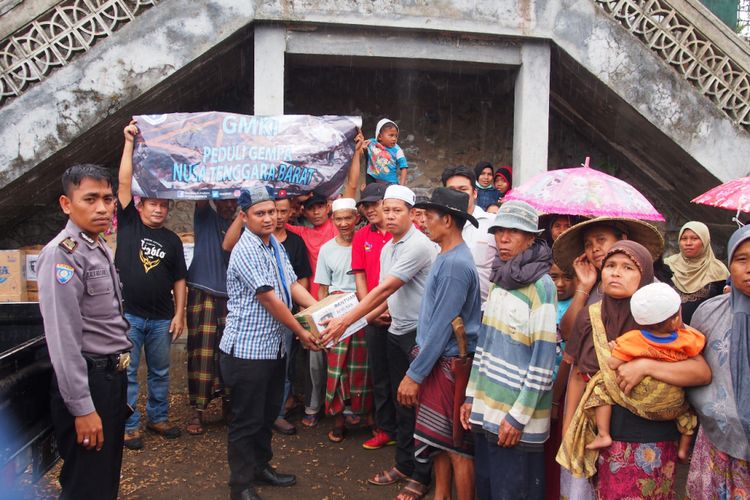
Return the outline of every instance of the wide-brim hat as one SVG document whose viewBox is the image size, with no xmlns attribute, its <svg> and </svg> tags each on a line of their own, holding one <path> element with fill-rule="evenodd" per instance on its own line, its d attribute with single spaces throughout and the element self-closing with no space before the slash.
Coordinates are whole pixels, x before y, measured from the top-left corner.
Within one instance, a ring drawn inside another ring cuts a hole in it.
<svg viewBox="0 0 750 500">
<path fill-rule="evenodd" d="M 661 234 L 655 226 L 641 220 L 619 217 L 597 217 L 576 224 L 561 234 L 554 243 L 552 249 L 554 262 L 564 271 L 573 272 L 572 262 L 584 252 L 583 234 L 588 229 L 595 226 L 608 226 L 616 229 L 627 235 L 627 239 L 632 240 L 644 246 L 650 253 L 655 261 L 662 255 L 664 248 L 664 240 Z"/>
<path fill-rule="evenodd" d="M 468 213 L 469 195 L 463 192 L 448 188 L 440 187 L 433 190 L 431 198 L 427 201 L 416 203 L 413 208 L 428 209 L 436 209 L 464 220 L 468 220 L 473 225 L 478 228 L 479 224 L 475 217 Z"/>
<path fill-rule="evenodd" d="M 487 231 L 494 234 L 499 229 L 515 229 L 537 235 L 543 232 L 545 228 L 539 229 L 539 216 L 537 211 L 529 204 L 523 201 L 517 200 L 503 202 L 500 207 Z"/>
</svg>

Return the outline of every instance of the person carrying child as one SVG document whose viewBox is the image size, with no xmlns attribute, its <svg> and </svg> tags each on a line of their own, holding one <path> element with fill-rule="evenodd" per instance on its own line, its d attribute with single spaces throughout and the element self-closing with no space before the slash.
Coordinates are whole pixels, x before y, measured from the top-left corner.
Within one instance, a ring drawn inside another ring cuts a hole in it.
<svg viewBox="0 0 750 500">
<path fill-rule="evenodd" d="M 665 283 L 653 283 L 640 289 L 632 296 L 630 306 L 633 317 L 642 329 L 629 331 L 608 344 L 613 354 L 607 361 L 608 368 L 615 370 L 621 365 L 636 358 L 644 357 L 668 362 L 681 361 L 700 354 L 705 344 L 705 337 L 698 331 L 683 323 L 681 313 L 681 300 L 679 294 Z M 595 419 L 597 430 L 597 437 L 587 445 L 585 449 L 594 450 L 609 447 L 613 442 L 609 431 L 612 408 L 610 403 L 595 407 Z M 683 462 L 687 459 L 692 435 L 694 431 L 696 419 L 693 412 L 689 410 L 689 421 L 694 423 L 683 430 L 681 426 L 682 419 L 677 422 L 681 432 L 678 451 L 678 456 Z"/>
<path fill-rule="evenodd" d="M 383 118 L 376 124 L 375 137 L 366 141 L 367 155 L 367 183 L 378 182 L 390 184 L 406 185 L 408 164 L 402 149 L 397 143 L 399 134 L 399 129 L 396 123 L 387 118 Z"/>
<path fill-rule="evenodd" d="M 601 370 L 591 378 L 566 434 L 557 457 L 559 463 L 577 477 L 589 477 L 595 474 L 598 451 L 613 444 L 609 431 L 613 403 L 622 406 L 642 417 L 651 420 L 674 420 L 681 435 L 679 443 L 678 456 L 681 461 L 686 461 L 692 435 L 698 426 L 697 416 L 688 404 L 683 389 L 647 377 L 627 395 L 621 391 L 615 379 L 615 373 L 619 366 L 636 358 L 647 358 L 659 361 L 677 362 L 698 356 L 706 343 L 702 333 L 682 323 L 679 295 L 665 283 L 652 283 L 641 288 L 632 295 L 630 309 L 633 319 L 643 328 L 629 331 L 608 343 L 603 328 L 592 323 L 594 344 Z"/>
</svg>

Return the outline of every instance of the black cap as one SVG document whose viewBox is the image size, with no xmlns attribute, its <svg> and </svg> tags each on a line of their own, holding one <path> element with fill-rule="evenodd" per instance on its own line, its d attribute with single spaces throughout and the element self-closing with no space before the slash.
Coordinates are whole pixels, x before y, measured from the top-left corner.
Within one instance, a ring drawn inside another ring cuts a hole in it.
<svg viewBox="0 0 750 500">
<path fill-rule="evenodd" d="M 357 203 L 357 205 L 363 203 L 376 202 L 384 199 L 384 195 L 388 185 L 384 183 L 373 182 L 367 185 L 360 195 L 360 199 Z"/>
<path fill-rule="evenodd" d="M 463 192 L 449 188 L 439 187 L 434 190 L 429 202 L 415 203 L 414 208 L 432 209 L 437 209 L 452 215 L 462 220 L 468 220 L 471 224 L 478 228 L 478 222 L 472 215 L 468 213 L 469 195 Z"/>
<path fill-rule="evenodd" d="M 303 206 L 306 210 L 316 204 L 326 204 L 328 201 L 327 197 L 317 192 L 313 192 L 311 197 L 303 202 Z"/>
</svg>

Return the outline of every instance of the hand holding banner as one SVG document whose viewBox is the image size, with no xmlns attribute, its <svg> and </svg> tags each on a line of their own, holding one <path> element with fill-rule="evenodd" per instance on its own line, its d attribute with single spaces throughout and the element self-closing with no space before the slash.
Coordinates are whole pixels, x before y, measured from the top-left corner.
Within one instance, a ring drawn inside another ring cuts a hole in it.
<svg viewBox="0 0 750 500">
<path fill-rule="evenodd" d="M 329 197 L 337 192 L 346 178 L 355 148 L 354 139 L 362 122 L 360 117 L 295 115 L 255 116 L 215 112 L 134 116 L 139 129 L 133 156 L 133 194 L 146 197 L 176 199 L 237 198 L 240 189 L 256 184 L 265 184 L 277 193 L 283 190 L 290 196 L 315 191 Z"/>
</svg>

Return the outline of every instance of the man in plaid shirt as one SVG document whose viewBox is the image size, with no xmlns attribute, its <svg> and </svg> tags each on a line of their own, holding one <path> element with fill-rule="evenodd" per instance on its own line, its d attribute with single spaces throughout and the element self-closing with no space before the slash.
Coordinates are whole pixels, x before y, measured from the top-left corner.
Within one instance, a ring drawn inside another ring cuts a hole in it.
<svg viewBox="0 0 750 500">
<path fill-rule="evenodd" d="M 307 348 L 317 351 L 319 347 L 314 337 L 295 320 L 291 312 L 293 302 L 305 308 L 316 302 L 306 289 L 299 284 L 285 251 L 273 234 L 276 223 L 276 210 L 274 201 L 264 186 L 257 186 L 248 191 L 243 191 L 238 201 L 242 210 L 240 214 L 244 227 L 239 241 L 232 251 L 227 272 L 228 312 L 225 329 L 220 345 L 220 366 L 225 385 L 230 388 L 232 418 L 228 426 L 228 459 L 230 470 L 231 499 L 258 499 L 253 486 L 256 480 L 276 486 L 290 486 L 296 483 L 295 475 L 277 473 L 269 464 L 272 457 L 271 440 L 273 422 L 279 413 L 284 381 L 285 358 L 288 347 L 284 345 L 285 332 L 291 330 Z"/>
</svg>

